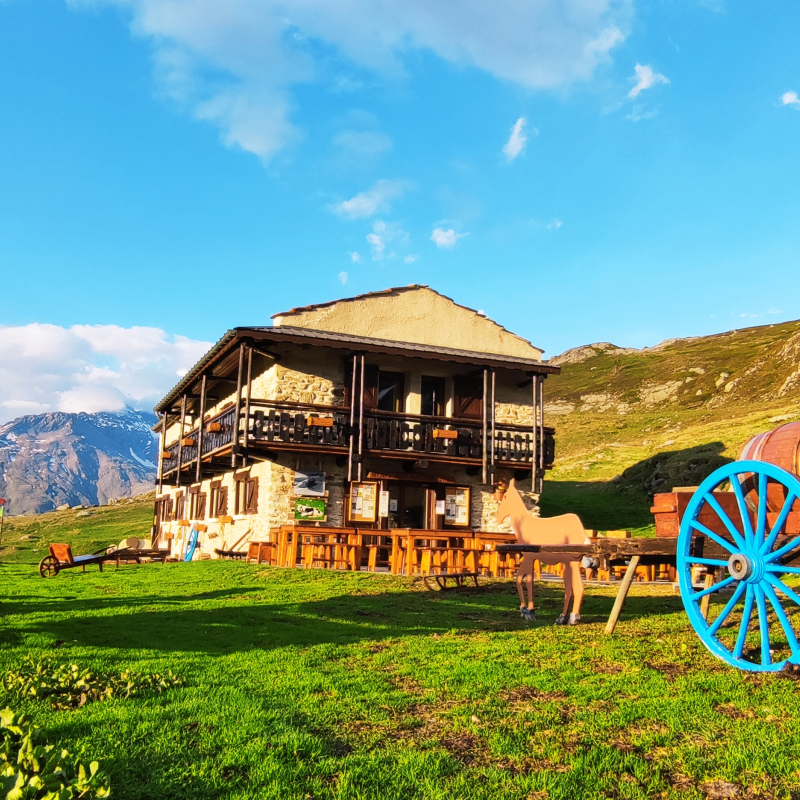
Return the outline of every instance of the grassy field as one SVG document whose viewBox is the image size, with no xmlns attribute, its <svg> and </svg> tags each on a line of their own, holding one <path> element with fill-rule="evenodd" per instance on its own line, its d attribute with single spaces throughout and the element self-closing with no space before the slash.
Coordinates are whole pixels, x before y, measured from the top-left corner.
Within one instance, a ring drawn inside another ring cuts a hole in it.
<svg viewBox="0 0 800 800">
<path fill-rule="evenodd" d="M 146 531 L 150 508 L 143 501 L 78 519 L 74 512 L 11 521 L 0 567 L 0 672 L 16 666 L 28 655 L 102 670 L 174 671 L 186 684 L 151 697 L 95 702 L 70 712 L 13 696 L 0 699 L 32 714 L 63 747 L 102 761 L 118 798 L 399 798 L 717 798 L 734 796 L 790 798 L 800 796 L 800 700 L 797 683 L 785 676 L 755 677 L 728 668 L 708 655 L 688 625 L 679 600 L 668 588 L 635 586 L 615 636 L 603 637 L 602 628 L 612 602 L 612 588 L 589 587 L 579 628 L 554 628 L 562 596 L 556 583 L 538 586 L 538 621 L 526 624 L 516 615 L 517 597 L 510 581 L 492 582 L 476 593 L 428 593 L 415 581 L 380 575 L 268 569 L 231 562 L 128 566 L 103 572 L 71 570 L 45 582 L 34 569 L 47 539 L 72 539 L 76 551 Z"/>
</svg>

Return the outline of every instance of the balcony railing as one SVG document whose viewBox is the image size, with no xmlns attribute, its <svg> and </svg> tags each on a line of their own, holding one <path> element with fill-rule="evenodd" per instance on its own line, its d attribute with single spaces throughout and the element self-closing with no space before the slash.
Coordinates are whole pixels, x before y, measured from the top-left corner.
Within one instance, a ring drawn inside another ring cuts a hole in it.
<svg viewBox="0 0 800 800">
<path fill-rule="evenodd" d="M 430 458 L 477 463 L 483 458 L 482 423 L 476 420 L 401 414 L 371 410 L 365 411 L 361 424 L 363 435 L 362 452 L 394 457 Z M 349 408 L 255 400 L 251 402 L 249 423 L 245 422 L 245 409 L 240 411 L 240 435 L 248 431 L 246 446 L 278 450 L 348 453 L 351 431 Z M 530 465 L 534 454 L 534 436 L 530 427 L 496 423 L 493 442 L 491 429 L 486 430 L 489 457 L 494 447 L 494 463 Z M 202 440 L 202 459 L 209 460 L 235 443 L 235 409 L 231 408 L 205 422 Z M 199 433 L 196 428 L 184 434 L 180 455 L 182 468 L 196 462 Z M 162 475 L 166 476 L 177 470 L 179 441 L 164 449 L 171 457 L 163 459 Z M 554 439 L 551 430 L 545 429 L 542 443 L 544 467 L 552 465 L 554 458 Z M 357 414 L 352 429 L 354 448 L 358 450 L 359 422 Z"/>
</svg>

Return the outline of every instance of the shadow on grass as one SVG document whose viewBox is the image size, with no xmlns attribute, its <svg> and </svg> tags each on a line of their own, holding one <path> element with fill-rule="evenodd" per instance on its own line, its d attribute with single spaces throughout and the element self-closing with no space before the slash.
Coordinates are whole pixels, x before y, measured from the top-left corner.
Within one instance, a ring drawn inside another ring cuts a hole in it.
<svg viewBox="0 0 800 800">
<path fill-rule="evenodd" d="M 343 594 L 321 600 L 293 603 L 259 602 L 242 589 L 205 593 L 214 597 L 197 606 L 197 599 L 147 598 L 135 604 L 120 600 L 112 614 L 106 601 L 103 614 L 90 613 L 98 607 L 97 602 L 47 602 L 47 611 L 58 616 L 25 625 L 26 634 L 43 634 L 61 643 L 103 649 L 129 649 L 168 652 L 194 652 L 220 655 L 250 650 L 351 643 L 448 632 L 496 632 L 521 630 L 532 626 L 519 619 L 517 597 L 513 585 L 507 582 L 471 592 L 432 592 L 402 591 L 372 595 Z M 532 627 L 549 626 L 561 611 L 564 596 L 561 583 L 537 583 L 536 596 L 538 621 Z M 623 619 L 663 613 L 665 608 L 679 610 L 680 598 L 629 597 Z M 592 594 L 590 588 L 581 613 L 585 622 L 602 622 L 608 617 L 614 598 Z M 18 632 L 7 629 L 0 637 L 5 646 L 13 646 L 20 641 Z M 219 606 L 218 600 L 232 599 L 231 605 Z"/>
<path fill-rule="evenodd" d="M 719 441 L 684 449 L 661 452 L 634 464 L 610 481 L 564 481 L 546 480 L 540 503 L 542 516 L 549 517 L 567 513 L 576 513 L 587 529 L 607 530 L 640 529 L 655 525 L 650 509 L 654 493 L 670 492 L 677 486 L 697 486 L 716 469 L 733 460 L 722 455 L 725 445 Z"/>
</svg>

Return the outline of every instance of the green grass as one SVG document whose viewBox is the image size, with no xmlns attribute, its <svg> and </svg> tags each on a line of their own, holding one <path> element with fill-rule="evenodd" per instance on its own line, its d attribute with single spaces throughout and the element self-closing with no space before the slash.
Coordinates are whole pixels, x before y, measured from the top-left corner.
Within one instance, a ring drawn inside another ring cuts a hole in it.
<svg viewBox="0 0 800 800">
<path fill-rule="evenodd" d="M 0 564 L 0 671 L 28 656 L 50 656 L 97 670 L 175 671 L 187 684 L 153 697 L 92 703 L 73 711 L 54 711 L 43 705 L 6 698 L 15 707 L 28 711 L 69 751 L 100 759 L 118 798 L 398 798 L 454 798 L 713 797 L 717 780 L 748 788 L 750 797 L 793 797 L 800 791 L 800 700 L 795 682 L 785 677 L 756 677 L 728 668 L 708 655 L 689 627 L 678 598 L 667 589 L 635 587 L 615 637 L 601 633 L 612 602 L 612 589 L 591 587 L 584 604 L 584 625 L 572 629 L 551 626 L 563 598 L 559 585 L 538 586 L 539 622 L 523 623 L 516 614 L 517 598 L 511 582 L 495 582 L 480 592 L 432 594 L 411 580 L 379 575 L 257 568 L 232 561 L 127 566 L 105 572 L 72 570 L 46 581 L 36 577 L 33 564 Z"/>
</svg>

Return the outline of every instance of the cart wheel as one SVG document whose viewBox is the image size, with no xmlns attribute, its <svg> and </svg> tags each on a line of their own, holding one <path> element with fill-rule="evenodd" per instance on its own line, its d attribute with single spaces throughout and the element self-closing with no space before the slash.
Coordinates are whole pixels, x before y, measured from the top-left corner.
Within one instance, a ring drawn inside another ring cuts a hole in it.
<svg viewBox="0 0 800 800">
<path fill-rule="evenodd" d="M 780 671 L 787 662 L 800 663 L 800 645 L 795 631 L 800 631 L 800 595 L 796 576 L 800 575 L 800 567 L 783 565 L 783 557 L 800 547 L 800 536 L 793 536 L 784 546 L 776 547 L 776 539 L 783 531 L 790 511 L 800 496 L 800 480 L 784 470 L 767 462 L 741 461 L 727 464 L 711 474 L 693 495 L 682 519 L 677 546 L 677 565 L 682 599 L 691 623 L 703 643 L 715 656 L 740 669 L 754 671 Z M 692 539 L 698 533 L 725 550 L 726 560 L 691 556 L 690 551 Z M 724 576 L 708 588 L 697 591 L 692 584 L 691 569 L 695 565 L 718 569 Z M 726 481 L 730 483 L 738 512 L 731 520 L 712 493 Z M 729 587 L 732 591 L 719 613 L 712 607 L 706 620 L 700 608 L 703 597 Z M 699 520 L 702 511 L 707 523 L 709 513 L 717 515 L 726 532 L 724 536 L 711 530 Z M 784 497 L 780 512 L 768 514 L 767 487 L 772 487 L 771 495 Z"/>
<path fill-rule="evenodd" d="M 44 578 L 55 577 L 59 571 L 59 564 L 57 559 L 52 556 L 47 556 L 41 560 L 38 568 L 40 576 Z"/>
</svg>

